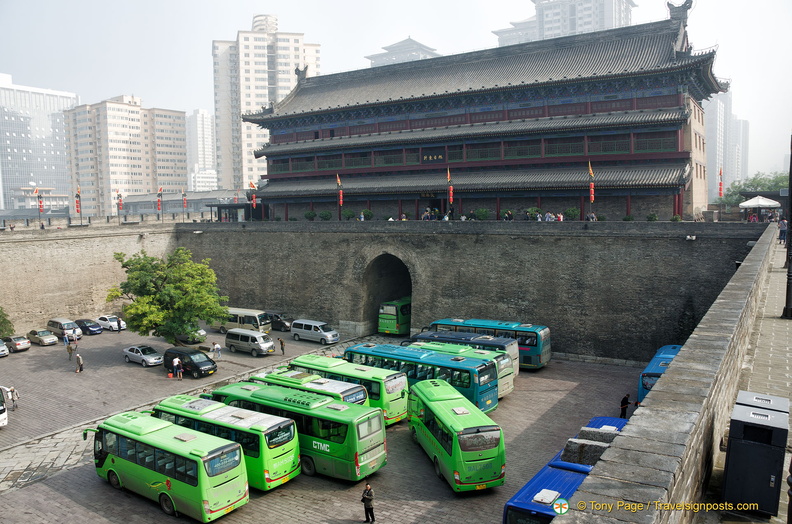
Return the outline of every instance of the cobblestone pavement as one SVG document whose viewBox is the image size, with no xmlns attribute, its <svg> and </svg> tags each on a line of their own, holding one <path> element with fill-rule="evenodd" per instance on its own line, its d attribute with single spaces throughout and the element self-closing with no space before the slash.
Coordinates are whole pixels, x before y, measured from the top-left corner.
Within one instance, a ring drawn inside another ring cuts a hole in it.
<svg viewBox="0 0 792 524">
<path fill-rule="evenodd" d="M 160 339 L 143 339 L 131 333 L 105 334 L 81 340 L 80 351 L 86 362 L 86 372 L 76 375 L 63 347 L 33 348 L 26 353 L 15 354 L 0 361 L 0 384 L 16 385 L 21 393 L 20 409 L 10 414 L 9 426 L 0 430 L 0 511 L 4 523 L 25 524 L 84 521 L 127 524 L 163 521 L 158 505 L 128 491 L 117 492 L 96 475 L 91 456 L 91 442 L 82 440 L 80 432 L 115 412 L 143 408 L 173 394 L 195 392 L 219 382 L 234 381 L 262 367 L 272 367 L 293 356 L 320 349 L 315 343 L 287 341 L 287 357 L 276 355 L 260 358 L 224 352 L 216 377 L 178 382 L 165 377 L 162 367 L 146 368 L 124 363 L 119 349 L 143 341 L 163 351 L 168 346 Z M 503 504 L 594 415 L 618 415 L 618 402 L 625 392 L 635 395 L 639 368 L 554 360 L 545 370 L 520 373 L 514 393 L 505 398 L 491 417 L 503 427 L 507 443 L 507 485 L 491 490 L 458 495 L 434 475 L 432 467 L 422 450 L 411 441 L 405 422 L 388 429 L 388 465 L 369 479 L 376 493 L 376 514 L 378 521 L 399 523 L 473 521 L 486 524 L 499 522 Z M 252 491 L 249 505 L 222 518 L 225 523 L 261 522 L 265 516 L 278 522 L 345 523 L 362 521 L 361 484 L 303 475 L 270 493 Z"/>
</svg>

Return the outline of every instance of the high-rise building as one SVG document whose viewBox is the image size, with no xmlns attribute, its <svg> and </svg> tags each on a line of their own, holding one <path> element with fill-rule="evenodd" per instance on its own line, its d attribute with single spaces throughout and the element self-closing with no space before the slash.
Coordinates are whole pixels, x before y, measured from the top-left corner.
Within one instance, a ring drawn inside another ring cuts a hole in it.
<svg viewBox="0 0 792 524">
<path fill-rule="evenodd" d="M 207 110 L 198 109 L 186 117 L 187 162 L 189 171 L 187 190 L 192 191 L 211 191 L 217 189 L 217 175 L 215 157 L 215 140 L 214 117 Z"/>
<path fill-rule="evenodd" d="M 268 141 L 270 133 L 242 120 L 241 115 L 255 113 L 283 99 L 297 84 L 298 77 L 319 75 L 320 59 L 320 45 L 306 43 L 303 33 L 279 32 L 277 17 L 272 15 L 258 15 L 253 18 L 252 30 L 238 32 L 236 41 L 213 40 L 214 80 L 218 183 L 219 187 L 225 189 L 247 189 L 249 182 L 257 183 L 262 175 L 266 175 L 266 164 L 256 160 L 252 153 Z"/>
<path fill-rule="evenodd" d="M 631 0 L 532 0 L 535 5 L 536 15 L 520 22 L 511 22 L 512 27 L 493 31 L 498 37 L 501 46 L 572 35 L 627 26 L 631 24 L 631 9 L 637 5 Z"/>
<path fill-rule="evenodd" d="M 0 160 L 0 209 L 18 209 L 20 203 L 24 205 L 28 188 L 48 187 L 56 194 L 67 194 L 70 189 L 69 172 L 67 165 L 64 120 L 63 111 L 79 104 L 79 97 L 73 93 L 12 84 L 12 75 L 0 74 L 0 138 L 2 142 Z M 63 207 L 60 201 L 48 198 L 44 200 L 44 208 Z"/>
<path fill-rule="evenodd" d="M 436 50 L 408 37 L 407 39 L 401 41 L 391 45 L 382 48 L 386 51 L 364 57 L 371 61 L 371 67 L 377 67 L 387 65 L 431 58 L 442 56 Z"/>
<path fill-rule="evenodd" d="M 123 95 L 94 104 L 80 105 L 66 112 L 66 124 L 69 168 L 72 176 L 72 192 L 80 190 L 83 215 L 91 216 L 105 216 L 118 214 L 118 198 L 136 194 L 156 193 L 161 187 L 164 192 L 180 192 L 187 187 L 187 164 L 185 118 L 185 112 L 158 108 L 146 109 L 141 107 L 141 98 L 133 96 Z"/>
<path fill-rule="evenodd" d="M 722 180 L 724 190 L 735 182 L 742 181 L 748 179 L 749 127 L 748 121 L 736 118 L 732 110 L 732 92 L 720 93 L 703 102 L 702 106 L 705 112 L 707 167 L 709 175 L 708 196 L 712 203 L 719 197 L 719 175 L 722 169 Z"/>
</svg>

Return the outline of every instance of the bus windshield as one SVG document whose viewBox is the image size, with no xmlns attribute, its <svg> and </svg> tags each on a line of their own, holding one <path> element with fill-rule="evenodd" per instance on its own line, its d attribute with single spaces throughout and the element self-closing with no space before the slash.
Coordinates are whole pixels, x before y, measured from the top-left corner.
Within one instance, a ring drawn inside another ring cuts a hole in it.
<svg viewBox="0 0 792 524">
<path fill-rule="evenodd" d="M 401 374 L 391 376 L 386 379 L 384 385 L 385 385 L 386 393 L 389 395 L 403 390 L 407 390 L 408 385 L 407 376 L 403 373 L 399 373 Z"/>
<path fill-rule="evenodd" d="M 511 359 L 508 354 L 504 353 L 496 356 L 495 360 L 497 363 L 499 371 L 502 371 L 513 368 Z"/>
<path fill-rule="evenodd" d="M 641 378 L 643 386 L 646 390 L 651 390 L 660 377 L 660 374 L 643 374 Z"/>
<path fill-rule="evenodd" d="M 240 465 L 241 459 L 240 445 L 235 444 L 216 451 L 203 459 L 205 469 L 209 477 L 213 477 L 229 471 Z"/>
<path fill-rule="evenodd" d="M 264 325 L 269 321 L 268 317 L 265 313 L 261 313 L 257 315 L 256 314 L 256 318 L 257 324 L 254 323 L 254 326 L 257 327 Z"/>
<path fill-rule="evenodd" d="M 461 451 L 481 451 L 495 448 L 499 445 L 500 439 L 500 430 L 496 427 L 479 427 L 466 429 L 458 434 L 458 439 Z"/>
<path fill-rule="evenodd" d="M 273 429 L 265 434 L 266 443 L 269 449 L 276 448 L 293 440 L 295 436 L 293 421 L 288 423 Z"/>
<path fill-rule="evenodd" d="M 479 374 L 479 385 L 485 385 L 497 379 L 497 371 L 493 363 L 488 365 L 485 365 L 478 368 Z"/>
<path fill-rule="evenodd" d="M 372 417 L 357 423 L 358 440 L 363 440 L 368 438 L 382 430 L 382 419 L 378 416 L 372 416 Z"/>
</svg>

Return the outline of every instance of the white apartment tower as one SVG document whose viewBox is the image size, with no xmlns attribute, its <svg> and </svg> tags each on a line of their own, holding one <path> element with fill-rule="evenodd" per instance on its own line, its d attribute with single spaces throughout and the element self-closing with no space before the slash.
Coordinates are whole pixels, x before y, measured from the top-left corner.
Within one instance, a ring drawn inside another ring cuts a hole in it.
<svg viewBox="0 0 792 524">
<path fill-rule="evenodd" d="M 68 158 L 72 181 L 72 194 L 80 190 L 83 216 L 106 216 L 118 214 L 118 198 L 136 194 L 154 194 L 161 187 L 164 192 L 180 192 L 187 187 L 187 164 L 185 118 L 185 112 L 157 108 L 151 109 L 142 108 L 140 97 L 124 95 L 93 104 L 81 105 L 66 112 Z"/>
<path fill-rule="evenodd" d="M 308 76 L 319 75 L 320 59 L 320 45 L 305 43 L 303 33 L 278 32 L 278 17 L 271 15 L 256 15 L 250 31 L 239 31 L 235 41 L 214 40 L 212 49 L 214 66 L 215 118 L 218 182 L 219 188 L 232 190 L 247 189 L 250 182 L 257 183 L 266 172 L 266 163 L 255 159 L 252 153 L 268 140 L 268 132 L 248 123 L 244 123 L 241 118 L 242 113 L 256 112 L 284 98 L 297 84 L 296 68 L 304 72 Z"/>
<path fill-rule="evenodd" d="M 198 109 L 186 117 L 187 162 L 189 171 L 187 190 L 192 191 L 211 191 L 217 189 L 217 177 L 215 157 L 215 131 L 214 117 L 207 110 Z"/>
<path fill-rule="evenodd" d="M 63 111 L 72 108 L 79 103 L 79 97 L 73 93 L 12 84 L 12 75 L 0 74 L 0 139 L 2 143 L 0 150 L 0 209 L 17 209 L 27 206 L 27 192 L 38 187 L 46 187 L 54 194 L 67 195 L 70 187 L 66 153 L 66 140 Z M 63 208 L 63 202 L 47 198 L 43 200 L 45 208 Z"/>
<path fill-rule="evenodd" d="M 535 5 L 536 15 L 525 20 L 511 23 L 512 27 L 493 31 L 498 37 L 501 46 L 591 32 L 627 26 L 631 25 L 631 9 L 637 5 L 631 0 L 531 0 Z"/>
<path fill-rule="evenodd" d="M 749 122 L 736 117 L 732 110 L 732 95 L 731 91 L 715 95 L 702 103 L 705 114 L 707 162 L 707 171 L 710 175 L 709 179 L 708 192 L 710 202 L 716 201 L 718 197 L 718 176 L 722 168 L 724 190 L 735 182 L 742 181 L 748 179 L 749 127 Z"/>
</svg>

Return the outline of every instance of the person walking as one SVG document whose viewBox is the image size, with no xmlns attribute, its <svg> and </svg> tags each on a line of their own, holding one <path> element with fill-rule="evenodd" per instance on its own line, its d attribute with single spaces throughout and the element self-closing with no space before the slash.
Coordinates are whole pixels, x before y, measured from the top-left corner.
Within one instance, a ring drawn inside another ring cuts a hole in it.
<svg viewBox="0 0 792 524">
<path fill-rule="evenodd" d="M 175 357 L 172 362 L 173 369 L 173 373 L 174 377 L 178 380 L 182 380 L 183 370 L 181 360 L 177 357 Z"/>
<path fill-rule="evenodd" d="M 778 221 L 777 225 L 779 232 L 779 244 L 786 244 L 786 239 L 788 228 L 788 223 L 785 218 Z"/>
<path fill-rule="evenodd" d="M 626 419 L 627 417 L 627 410 L 629 406 L 630 403 L 629 398 L 630 396 L 628 392 L 622 399 L 620 405 L 620 418 Z"/>
<path fill-rule="evenodd" d="M 8 398 L 11 403 L 10 410 L 14 411 L 18 408 L 17 403 L 20 397 L 18 392 L 13 386 L 8 389 Z"/>
<path fill-rule="evenodd" d="M 74 351 L 76 351 L 78 347 L 78 338 L 76 332 L 76 330 L 72 330 L 72 334 L 73 344 Z"/>
<path fill-rule="evenodd" d="M 122 327 L 122 322 L 120 318 L 121 317 L 117 317 L 117 331 L 120 335 Z"/>
<path fill-rule="evenodd" d="M 65 347 L 69 346 L 69 337 L 67 332 L 65 331 L 64 330 L 63 338 L 63 342 Z"/>
<path fill-rule="evenodd" d="M 364 522 L 375 522 L 373 503 L 374 494 L 369 483 L 366 483 L 365 488 L 363 491 L 361 501 L 364 505 L 365 518 Z"/>
<path fill-rule="evenodd" d="M 84 363 L 83 359 L 79 353 L 75 353 L 76 363 L 76 373 L 80 373 L 82 372 L 84 367 Z"/>
<path fill-rule="evenodd" d="M 217 341 L 216 340 L 213 344 L 213 348 L 214 358 L 216 360 L 220 360 L 221 358 L 221 347 Z"/>
<path fill-rule="evenodd" d="M 68 358 L 71 362 L 74 351 L 74 347 L 70 344 L 68 344 L 67 346 Z"/>
<path fill-rule="evenodd" d="M 285 356 L 285 343 L 282 338 L 278 338 L 277 340 L 278 340 L 282 354 L 283 355 Z"/>
</svg>

